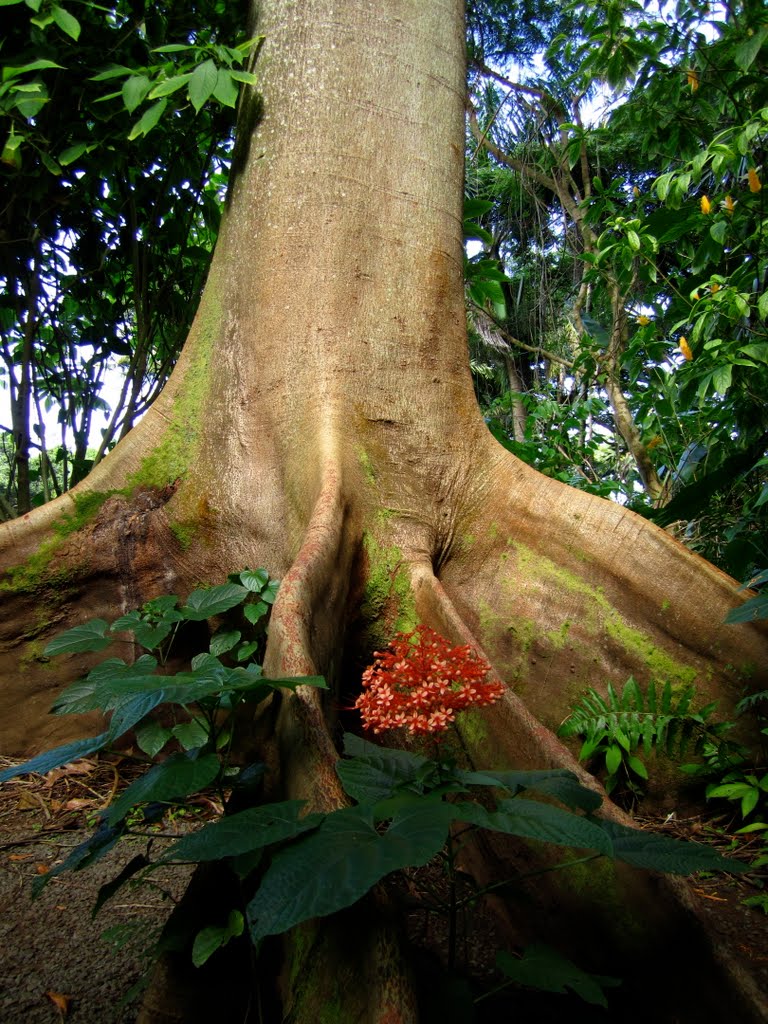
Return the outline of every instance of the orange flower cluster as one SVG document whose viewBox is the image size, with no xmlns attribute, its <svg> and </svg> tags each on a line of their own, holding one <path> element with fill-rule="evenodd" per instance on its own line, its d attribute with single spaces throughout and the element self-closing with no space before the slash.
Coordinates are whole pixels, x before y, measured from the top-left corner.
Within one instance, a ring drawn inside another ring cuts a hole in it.
<svg viewBox="0 0 768 1024">
<path fill-rule="evenodd" d="M 375 662 L 362 673 L 363 691 L 353 706 L 360 710 L 365 728 L 377 733 L 387 730 L 404 727 L 414 734 L 432 734 L 446 729 L 459 711 L 471 706 L 492 704 L 503 695 L 504 689 L 500 682 L 486 680 L 491 666 L 475 654 L 469 646 L 451 647 L 447 640 L 429 627 L 421 625 L 409 633 L 398 633 L 385 652 L 374 652 Z"/>
</svg>

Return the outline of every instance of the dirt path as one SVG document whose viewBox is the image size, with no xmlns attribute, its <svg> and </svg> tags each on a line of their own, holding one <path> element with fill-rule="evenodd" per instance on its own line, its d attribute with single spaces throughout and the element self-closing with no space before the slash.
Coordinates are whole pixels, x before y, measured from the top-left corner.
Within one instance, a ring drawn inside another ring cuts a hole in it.
<svg viewBox="0 0 768 1024">
<path fill-rule="evenodd" d="M 53 877 L 36 900 L 31 899 L 32 883 L 62 860 L 92 833 L 89 823 L 125 780 L 110 765 L 82 762 L 46 776 L 15 780 L 0 788 L 0 1024 L 54 1024 L 65 1019 L 69 1024 L 130 1024 L 135 1018 L 139 992 L 131 992 L 143 976 L 147 963 L 145 954 L 186 885 L 187 869 L 153 873 L 154 886 L 124 886 L 93 920 L 91 913 L 100 887 L 113 879 L 130 859 L 146 849 L 146 840 L 125 841 L 87 870 Z M 190 829 L 183 820 L 170 826 L 181 833 Z M 161 840 L 152 840 L 155 853 Z"/>
</svg>

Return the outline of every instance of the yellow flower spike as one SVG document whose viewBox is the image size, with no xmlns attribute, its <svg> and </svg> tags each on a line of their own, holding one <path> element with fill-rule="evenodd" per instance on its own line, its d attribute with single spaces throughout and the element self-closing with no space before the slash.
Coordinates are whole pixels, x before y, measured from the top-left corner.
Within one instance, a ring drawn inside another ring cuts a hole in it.
<svg viewBox="0 0 768 1024">
<path fill-rule="evenodd" d="M 681 336 L 679 346 L 681 352 L 687 361 L 692 361 L 694 357 L 693 358 L 693 353 L 688 343 L 687 339 L 683 336 Z"/>
<path fill-rule="evenodd" d="M 702 195 L 700 202 L 700 205 L 702 214 L 707 215 L 711 212 L 711 204 L 709 199 L 706 195 Z"/>
<path fill-rule="evenodd" d="M 697 291 L 692 292 L 692 296 L 693 300 L 698 301 L 700 298 L 700 294 L 697 289 Z"/>
<path fill-rule="evenodd" d="M 646 451 L 649 452 L 655 449 L 663 440 L 661 434 L 657 434 L 653 436 L 646 446 Z"/>
<path fill-rule="evenodd" d="M 645 326 L 651 322 L 650 318 L 644 315 L 641 315 L 636 318 L 636 322 L 641 326 Z"/>
<path fill-rule="evenodd" d="M 732 215 L 735 207 L 734 201 L 730 195 L 726 195 L 724 202 L 725 207 L 726 211 L 729 215 Z"/>
<path fill-rule="evenodd" d="M 692 93 L 696 92 L 698 90 L 700 82 L 698 73 L 695 69 L 689 68 L 686 72 L 687 83 L 689 86 Z"/>
<path fill-rule="evenodd" d="M 719 291 L 721 286 L 717 283 L 712 283 L 710 287 L 711 294 L 715 294 Z"/>
<path fill-rule="evenodd" d="M 763 188 L 756 170 L 753 168 L 749 168 L 748 173 L 748 178 L 749 188 L 752 193 L 757 193 Z"/>
</svg>

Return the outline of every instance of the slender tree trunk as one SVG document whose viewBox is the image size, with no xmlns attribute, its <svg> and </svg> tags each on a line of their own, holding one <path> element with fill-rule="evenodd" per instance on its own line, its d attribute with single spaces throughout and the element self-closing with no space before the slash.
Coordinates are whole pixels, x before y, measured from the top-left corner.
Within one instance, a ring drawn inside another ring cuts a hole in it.
<svg viewBox="0 0 768 1024">
<path fill-rule="evenodd" d="M 266 37 L 258 65 L 260 98 L 245 98 L 227 212 L 203 299 L 184 352 L 162 395 L 141 422 L 80 486 L 24 520 L 1 525 L 4 619 L 0 631 L 0 743 L 6 753 L 22 753 L 72 736 L 72 724 L 44 714 L 63 678 L 44 661 L 41 647 L 54 631 L 96 615 L 111 618 L 162 592 L 184 593 L 200 582 L 221 582 L 228 570 L 263 565 L 283 580 L 271 622 L 265 669 L 268 675 L 325 674 L 336 694 L 326 703 L 315 690 L 285 696 L 269 743 L 283 793 L 325 809 L 342 801 L 334 769 L 333 708 L 355 699 L 360 669 L 394 630 L 419 621 L 484 650 L 508 688 L 501 704 L 461 722 L 456 736 L 471 764 L 580 768 L 552 733 L 581 687 L 634 677 L 698 681 L 702 701 L 717 693 L 728 707 L 741 692 L 749 662 L 755 685 L 766 685 L 767 637 L 758 627 L 723 626 L 724 614 L 740 600 L 732 581 L 653 526 L 623 509 L 538 475 L 493 442 L 476 407 L 468 366 L 462 284 L 463 24 L 459 0 L 394 0 L 375 7 L 361 0 L 263 0 L 255 30 Z M 351 943 L 345 917 L 319 923 L 311 943 L 288 936 L 275 990 L 282 1018 L 300 1024 L 325 1019 L 398 1023 L 417 1019 L 413 979 L 395 929 L 375 896 L 364 930 Z M 587 911 L 590 882 L 567 881 L 561 891 L 575 907 L 569 923 L 553 920 L 551 933 L 570 937 L 575 948 L 617 929 L 616 900 L 633 891 L 637 928 L 612 938 L 606 963 L 642 940 L 634 962 L 654 972 L 654 998 L 676 1007 L 696 994 L 717 1001 L 717 971 L 694 985 L 670 953 L 681 933 L 680 891 L 627 872 L 606 872 L 591 883 L 611 898 Z M 178 1009 L 174 977 L 153 987 L 142 1020 L 194 1020 Z M 82 496 L 100 493 L 106 499 L 77 530 L 57 531 Z M 477 877 L 527 856 L 516 849 L 475 856 Z M 86 659 L 72 656 L 70 675 L 84 672 Z M 504 927 L 524 928 L 515 910 Z"/>
</svg>

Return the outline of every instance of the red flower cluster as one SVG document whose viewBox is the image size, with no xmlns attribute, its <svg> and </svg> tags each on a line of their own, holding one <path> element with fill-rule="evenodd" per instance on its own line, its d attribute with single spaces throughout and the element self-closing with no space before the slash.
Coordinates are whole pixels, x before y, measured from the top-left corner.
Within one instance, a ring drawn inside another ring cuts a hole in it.
<svg viewBox="0 0 768 1024">
<path fill-rule="evenodd" d="M 360 710 L 365 728 L 377 733 L 390 729 L 404 727 L 414 734 L 427 734 L 442 731 L 453 721 L 457 712 L 469 707 L 493 703 L 503 695 L 503 686 L 497 681 L 486 681 L 491 666 L 475 654 L 469 646 L 451 647 L 446 639 L 427 626 L 418 626 L 412 632 L 397 634 L 385 652 L 374 652 L 375 662 L 363 672 L 362 683 L 364 690 L 353 706 Z"/>
</svg>

